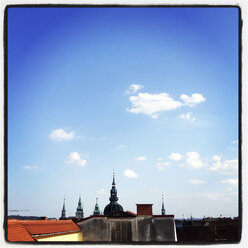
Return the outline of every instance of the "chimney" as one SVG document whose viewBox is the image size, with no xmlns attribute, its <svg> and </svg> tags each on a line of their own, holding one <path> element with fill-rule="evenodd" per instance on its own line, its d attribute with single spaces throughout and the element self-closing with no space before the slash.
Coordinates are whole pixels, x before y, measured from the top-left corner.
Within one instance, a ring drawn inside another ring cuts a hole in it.
<svg viewBox="0 0 248 248">
<path fill-rule="evenodd" d="M 153 215 L 152 210 L 152 205 L 154 204 L 136 204 L 137 208 L 137 215 L 146 215 L 151 216 Z"/>
</svg>

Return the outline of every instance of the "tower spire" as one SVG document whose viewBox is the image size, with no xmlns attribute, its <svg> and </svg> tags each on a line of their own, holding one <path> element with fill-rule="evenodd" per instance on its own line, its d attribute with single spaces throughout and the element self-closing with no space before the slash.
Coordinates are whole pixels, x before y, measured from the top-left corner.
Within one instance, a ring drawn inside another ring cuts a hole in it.
<svg viewBox="0 0 248 248">
<path fill-rule="evenodd" d="M 164 195 L 162 193 L 162 205 L 161 214 L 164 215 L 165 215 L 164 201 Z"/>
<path fill-rule="evenodd" d="M 110 191 L 110 199 L 109 197 L 110 203 L 105 207 L 104 211 L 104 215 L 111 216 L 120 216 L 123 209 L 121 205 L 119 204 L 118 203 L 117 191 L 115 183 L 115 174 L 113 170 L 113 178 L 112 187 Z"/>
<path fill-rule="evenodd" d="M 83 208 L 81 202 L 81 196 L 79 196 L 78 207 L 77 207 L 75 215 L 76 215 L 76 218 L 81 219 L 85 218 L 84 217 L 84 215 Z"/>
<path fill-rule="evenodd" d="M 96 202 L 95 207 L 93 214 L 94 215 L 100 215 L 100 211 L 98 203 L 98 198 L 96 198 Z"/>
<path fill-rule="evenodd" d="M 65 195 L 64 198 L 63 205 L 63 209 L 65 212 Z"/>
<path fill-rule="evenodd" d="M 65 204 L 65 195 L 64 197 L 63 204 L 63 208 L 61 212 L 61 216 L 60 219 L 66 219 L 66 215 Z"/>
<path fill-rule="evenodd" d="M 112 185 L 115 185 L 115 171 L 113 169 L 113 180 Z"/>
</svg>

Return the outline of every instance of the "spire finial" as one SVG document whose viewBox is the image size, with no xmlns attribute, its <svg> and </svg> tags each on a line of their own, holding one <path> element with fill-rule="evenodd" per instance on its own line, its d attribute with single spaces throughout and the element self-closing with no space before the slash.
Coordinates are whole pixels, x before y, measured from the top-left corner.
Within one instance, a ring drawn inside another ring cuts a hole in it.
<svg viewBox="0 0 248 248">
<path fill-rule="evenodd" d="M 113 168 L 113 181 L 112 185 L 115 185 L 115 170 Z"/>
<path fill-rule="evenodd" d="M 96 197 L 96 203 L 98 203 L 98 197 Z"/>
<path fill-rule="evenodd" d="M 65 197 L 64 195 L 63 206 L 63 210 L 65 210 Z"/>
<path fill-rule="evenodd" d="M 164 215 L 165 215 L 164 202 L 164 194 L 162 194 L 162 205 L 161 214 Z"/>
<path fill-rule="evenodd" d="M 66 215 L 65 204 L 65 195 L 64 197 L 63 204 L 63 208 L 61 212 L 61 216 L 60 219 L 66 219 Z"/>
</svg>

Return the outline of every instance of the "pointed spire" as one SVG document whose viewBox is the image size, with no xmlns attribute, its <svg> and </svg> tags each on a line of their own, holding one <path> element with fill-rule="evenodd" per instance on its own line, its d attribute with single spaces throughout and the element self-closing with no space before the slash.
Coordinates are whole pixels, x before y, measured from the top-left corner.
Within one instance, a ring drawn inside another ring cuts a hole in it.
<svg viewBox="0 0 248 248">
<path fill-rule="evenodd" d="M 98 198 L 96 198 L 96 202 L 95 207 L 93 214 L 94 215 L 100 215 L 100 211 L 98 203 Z"/>
<path fill-rule="evenodd" d="M 110 191 L 110 199 L 109 197 L 110 202 L 104 209 L 104 215 L 109 216 L 120 216 L 120 214 L 123 210 L 122 206 L 119 204 L 118 203 L 117 191 L 115 183 L 115 174 L 113 169 L 113 178 L 112 187 Z"/>
<path fill-rule="evenodd" d="M 162 193 L 162 205 L 161 214 L 164 215 L 165 215 L 164 201 L 164 195 Z"/>
<path fill-rule="evenodd" d="M 115 185 L 115 171 L 113 169 L 113 180 L 112 185 Z"/>
<path fill-rule="evenodd" d="M 66 219 L 66 215 L 65 204 L 65 197 L 64 195 L 63 208 L 61 212 L 61 216 L 60 219 Z"/>
<path fill-rule="evenodd" d="M 64 198 L 63 205 L 63 209 L 65 212 L 65 195 Z"/>
<path fill-rule="evenodd" d="M 117 202 L 118 200 L 117 194 L 117 190 L 115 186 L 115 172 L 113 169 L 113 176 L 112 189 L 110 191 L 110 196 L 109 200 L 112 202 Z"/>
<path fill-rule="evenodd" d="M 78 206 L 76 210 L 77 210 L 75 214 L 76 216 L 76 218 L 83 219 L 84 218 L 84 214 L 83 209 L 81 202 L 81 196 L 79 196 Z"/>
</svg>

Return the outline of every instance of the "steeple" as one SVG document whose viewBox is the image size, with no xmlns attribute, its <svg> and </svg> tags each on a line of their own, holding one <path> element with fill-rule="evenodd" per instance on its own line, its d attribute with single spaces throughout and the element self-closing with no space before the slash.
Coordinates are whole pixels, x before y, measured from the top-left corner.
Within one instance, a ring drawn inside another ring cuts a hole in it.
<svg viewBox="0 0 248 248">
<path fill-rule="evenodd" d="M 65 198 L 64 196 L 63 207 L 63 208 L 61 212 L 61 216 L 60 219 L 66 219 L 66 215 L 65 204 Z"/>
<path fill-rule="evenodd" d="M 113 169 L 113 180 L 112 185 L 115 185 L 115 171 Z"/>
<path fill-rule="evenodd" d="M 98 198 L 96 198 L 96 202 L 95 207 L 93 214 L 94 215 L 100 215 L 100 211 L 98 203 Z"/>
<path fill-rule="evenodd" d="M 81 202 L 81 196 L 79 196 L 78 206 L 76 210 L 77 210 L 75 214 L 76 216 L 76 218 L 83 219 L 84 218 L 84 214 Z"/>
<path fill-rule="evenodd" d="M 115 174 L 113 171 L 113 176 L 112 187 L 110 191 L 110 199 L 109 197 L 110 203 L 105 207 L 104 211 L 104 215 L 111 216 L 120 216 L 123 211 L 122 205 L 118 204 L 117 190 L 115 186 Z"/>
<path fill-rule="evenodd" d="M 165 215 L 164 201 L 164 195 L 162 193 L 162 205 L 161 214 L 164 215 Z"/>
<path fill-rule="evenodd" d="M 112 188 L 110 192 L 110 199 L 109 197 L 110 202 L 117 202 L 118 200 L 117 194 L 117 190 L 115 186 L 115 174 L 113 170 L 113 177 Z"/>
</svg>

